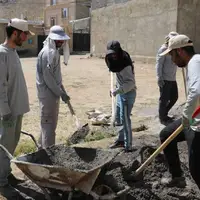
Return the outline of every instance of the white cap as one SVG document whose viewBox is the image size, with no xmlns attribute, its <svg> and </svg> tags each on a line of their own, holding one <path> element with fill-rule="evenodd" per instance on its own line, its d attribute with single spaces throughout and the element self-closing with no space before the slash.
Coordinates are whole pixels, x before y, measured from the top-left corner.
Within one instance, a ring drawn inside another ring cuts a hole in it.
<svg viewBox="0 0 200 200">
<path fill-rule="evenodd" d="M 159 55 L 162 56 L 163 56 L 167 54 L 174 49 L 176 49 L 188 46 L 193 46 L 193 43 L 189 41 L 191 41 L 190 38 L 185 35 L 176 35 L 178 36 L 171 37 L 169 40 L 168 47 L 164 52 Z"/>
<path fill-rule="evenodd" d="M 167 43 L 171 37 L 177 36 L 179 34 L 177 32 L 173 31 L 169 33 L 165 38 L 165 43 Z"/>
<path fill-rule="evenodd" d="M 14 27 L 15 28 L 24 32 L 27 32 L 31 34 L 32 35 L 36 35 L 28 29 L 28 22 L 25 20 L 20 19 L 16 18 L 13 18 L 13 20 L 12 18 L 8 24 L 8 26 Z"/>
<path fill-rule="evenodd" d="M 53 40 L 69 40 L 70 38 L 65 32 L 63 28 L 61 26 L 55 25 L 54 27 L 53 25 L 50 29 L 49 38 Z"/>
</svg>

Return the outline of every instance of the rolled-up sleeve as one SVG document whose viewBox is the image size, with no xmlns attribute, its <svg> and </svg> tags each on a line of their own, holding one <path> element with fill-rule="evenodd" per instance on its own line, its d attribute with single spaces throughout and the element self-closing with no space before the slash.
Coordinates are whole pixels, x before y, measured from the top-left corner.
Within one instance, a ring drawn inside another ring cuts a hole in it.
<svg viewBox="0 0 200 200">
<path fill-rule="evenodd" d="M 0 112 L 1 116 L 11 113 L 11 111 L 8 100 L 8 80 L 9 76 L 7 67 L 8 67 L 6 63 L 5 62 L 6 60 L 4 56 L 0 56 Z"/>
</svg>

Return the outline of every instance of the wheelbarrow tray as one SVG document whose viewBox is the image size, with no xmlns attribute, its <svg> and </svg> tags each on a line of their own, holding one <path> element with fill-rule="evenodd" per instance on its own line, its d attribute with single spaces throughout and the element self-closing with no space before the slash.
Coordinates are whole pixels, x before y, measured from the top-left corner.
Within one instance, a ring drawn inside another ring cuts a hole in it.
<svg viewBox="0 0 200 200">
<path fill-rule="evenodd" d="M 36 152 L 12 159 L 11 162 L 15 163 L 17 166 L 25 175 L 39 186 L 44 187 L 56 189 L 64 191 L 70 191 L 75 188 L 87 194 L 89 194 L 100 172 L 102 167 L 113 160 L 116 155 L 121 151 L 113 149 L 100 149 L 77 147 L 68 147 L 64 145 L 55 145 L 46 149 L 42 149 Z"/>
</svg>

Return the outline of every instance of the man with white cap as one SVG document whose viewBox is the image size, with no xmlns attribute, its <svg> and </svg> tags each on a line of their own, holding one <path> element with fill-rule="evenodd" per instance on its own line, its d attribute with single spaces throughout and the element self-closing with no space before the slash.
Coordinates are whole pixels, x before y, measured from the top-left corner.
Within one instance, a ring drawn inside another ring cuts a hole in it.
<svg viewBox="0 0 200 200">
<path fill-rule="evenodd" d="M 185 35 L 177 35 L 169 40 L 169 44 L 167 49 L 159 56 L 164 56 L 170 54 L 173 62 L 179 67 L 187 67 L 188 71 L 187 78 L 187 86 L 188 90 L 187 99 L 182 114 L 182 118 L 175 121 L 170 124 L 163 129 L 160 134 L 160 139 L 162 144 L 182 123 L 184 128 L 182 132 L 165 148 L 164 153 L 169 166 L 169 170 L 173 178 L 163 178 L 161 182 L 170 186 L 186 187 L 186 183 L 180 166 L 180 162 L 178 152 L 177 143 L 186 140 L 188 145 L 189 155 L 189 166 L 190 172 L 193 178 L 200 189 L 200 162 L 199 158 L 200 154 L 200 117 L 199 115 L 192 120 L 192 116 L 196 108 L 200 106 L 200 55 L 195 53 L 192 41 Z"/>
<path fill-rule="evenodd" d="M 178 33 L 174 32 L 170 32 L 165 38 L 165 43 L 162 45 L 158 51 L 156 58 L 156 68 L 158 84 L 160 92 L 159 105 L 159 118 L 161 123 L 165 125 L 166 125 L 174 120 L 170 117 L 168 115 L 169 110 L 173 107 L 176 102 L 178 98 L 178 89 L 176 79 L 177 66 L 172 62 L 170 55 L 162 56 L 158 55 L 163 52 L 167 49 L 169 39 L 174 36 L 178 35 Z"/>
<path fill-rule="evenodd" d="M 67 41 L 70 39 L 68 35 L 65 34 L 64 29 L 60 26 L 56 25 L 50 28 L 50 32 L 44 43 L 43 49 L 40 52 L 38 56 L 37 65 L 36 81 L 38 100 L 39 98 L 41 120 L 40 125 L 41 123 L 41 133 L 40 137 L 39 142 L 43 148 L 47 148 L 47 147 L 55 144 L 55 139 L 56 133 L 55 133 L 57 125 L 59 109 L 60 100 L 60 96 L 65 103 L 70 99 L 66 92 L 62 83 L 62 79 L 60 61 L 60 57 L 59 50 L 62 46 L 64 57 L 64 63 L 67 65 L 69 57 L 69 49 Z"/>
<path fill-rule="evenodd" d="M 7 36 L 5 42 L 0 45 L 0 144 L 4 146 L 9 152 L 9 153 L 13 155 L 20 138 L 23 114 L 29 112 L 29 101 L 26 84 L 20 60 L 16 50 L 16 46 L 22 46 L 22 43 L 27 40 L 27 36 L 34 33 L 31 33 L 28 28 L 28 22 L 20 19 L 15 18 L 10 20 L 10 21 L 6 27 L 6 32 Z M 9 159 L 5 157 L 5 153 L 2 151 L 0 151 L 0 161 L 1 165 L 0 170 L 0 192 L 5 189 L 11 187 L 7 184 L 15 185 L 19 182 L 11 173 L 10 163 Z"/>
</svg>

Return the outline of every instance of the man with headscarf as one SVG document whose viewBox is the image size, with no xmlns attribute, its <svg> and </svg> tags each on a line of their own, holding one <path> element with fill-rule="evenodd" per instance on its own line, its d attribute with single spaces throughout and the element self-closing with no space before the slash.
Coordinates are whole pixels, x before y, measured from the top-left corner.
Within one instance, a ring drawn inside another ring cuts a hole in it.
<svg viewBox="0 0 200 200">
<path fill-rule="evenodd" d="M 24 20 L 16 18 L 11 19 L 5 29 L 7 37 L 4 43 L 0 45 L 0 144 L 6 148 L 12 156 L 18 144 L 20 138 L 22 123 L 23 115 L 30 111 L 29 104 L 29 100 L 26 83 L 23 72 L 20 60 L 16 50 L 16 46 L 22 46 L 23 42 L 25 42 L 30 34 L 34 35 L 28 28 L 28 22 Z M 0 193 L 6 197 L 10 197 L 11 193 L 17 191 L 11 187 L 16 185 L 22 181 L 16 179 L 11 173 L 10 160 L 7 155 L 5 157 L 5 152 L 0 149 Z"/>
<path fill-rule="evenodd" d="M 40 122 L 41 126 L 41 133 L 40 137 L 39 142 L 42 148 L 46 148 L 50 146 L 55 144 L 55 139 L 56 133 L 55 133 L 57 125 L 58 117 L 59 110 L 60 98 L 66 103 L 70 98 L 67 94 L 62 83 L 62 79 L 60 61 L 60 57 L 59 50 L 61 47 L 63 48 L 64 62 L 67 65 L 69 57 L 69 49 L 67 41 L 70 39 L 68 35 L 65 34 L 64 29 L 60 26 L 56 25 L 50 28 L 50 32 L 44 43 L 43 49 L 40 52 L 38 56 L 37 65 L 36 81 L 37 89 L 37 93 L 39 100 L 41 120 Z"/>
<path fill-rule="evenodd" d="M 116 84 L 117 88 L 113 91 L 110 91 L 112 95 L 117 97 L 116 114 L 116 123 L 119 124 L 123 125 L 123 129 L 119 131 L 119 135 L 117 141 L 110 147 L 113 148 L 124 147 L 126 152 L 132 151 L 132 132 L 130 115 L 135 101 L 136 95 L 136 87 L 134 69 L 133 63 L 128 53 L 122 49 L 119 42 L 117 41 L 110 41 L 107 45 L 107 51 L 105 59 L 105 61 L 109 69 L 109 71 L 116 73 Z"/>
<path fill-rule="evenodd" d="M 171 59 L 170 55 L 162 56 L 159 55 L 166 50 L 168 45 L 168 42 L 170 38 L 175 36 L 179 34 L 175 32 L 170 32 L 165 38 L 165 42 L 160 48 L 158 51 L 156 58 L 156 65 L 157 79 L 160 92 L 159 105 L 159 118 L 161 123 L 165 125 L 166 125 L 174 120 L 170 116 L 169 118 L 168 113 L 170 110 L 174 105 L 178 99 L 178 89 L 176 79 L 177 66 L 175 65 Z"/>
</svg>

